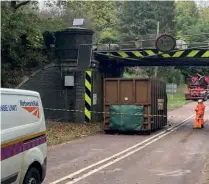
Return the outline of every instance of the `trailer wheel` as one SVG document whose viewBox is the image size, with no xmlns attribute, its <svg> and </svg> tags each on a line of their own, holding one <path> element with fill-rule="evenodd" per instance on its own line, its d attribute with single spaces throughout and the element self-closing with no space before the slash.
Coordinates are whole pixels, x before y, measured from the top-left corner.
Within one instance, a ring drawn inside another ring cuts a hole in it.
<svg viewBox="0 0 209 184">
<path fill-rule="evenodd" d="M 110 135 L 115 133 L 115 131 L 113 130 L 104 130 L 105 135 L 106 134 L 110 134 Z"/>
<path fill-rule="evenodd" d="M 145 133 L 147 135 L 151 135 L 151 130 L 146 130 Z"/>
<path fill-rule="evenodd" d="M 106 134 L 109 134 L 109 131 L 108 130 L 104 130 L 105 135 Z"/>
</svg>

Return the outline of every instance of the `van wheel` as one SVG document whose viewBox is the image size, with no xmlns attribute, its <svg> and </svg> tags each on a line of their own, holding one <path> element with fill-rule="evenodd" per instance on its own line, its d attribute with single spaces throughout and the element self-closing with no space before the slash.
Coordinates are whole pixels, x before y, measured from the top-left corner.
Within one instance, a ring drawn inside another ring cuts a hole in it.
<svg viewBox="0 0 209 184">
<path fill-rule="evenodd" d="M 40 175 L 39 171 L 35 168 L 33 167 L 31 168 L 30 168 L 25 177 L 23 184 L 40 184 L 41 182 Z"/>
</svg>

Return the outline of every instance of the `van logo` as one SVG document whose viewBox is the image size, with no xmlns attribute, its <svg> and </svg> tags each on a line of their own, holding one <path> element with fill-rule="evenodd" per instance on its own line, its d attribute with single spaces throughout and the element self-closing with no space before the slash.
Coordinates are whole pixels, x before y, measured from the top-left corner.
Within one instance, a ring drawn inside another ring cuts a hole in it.
<svg viewBox="0 0 209 184">
<path fill-rule="evenodd" d="M 24 109 L 38 118 L 40 118 L 39 106 L 38 101 L 31 101 L 29 102 L 20 100 L 20 106 Z"/>
</svg>

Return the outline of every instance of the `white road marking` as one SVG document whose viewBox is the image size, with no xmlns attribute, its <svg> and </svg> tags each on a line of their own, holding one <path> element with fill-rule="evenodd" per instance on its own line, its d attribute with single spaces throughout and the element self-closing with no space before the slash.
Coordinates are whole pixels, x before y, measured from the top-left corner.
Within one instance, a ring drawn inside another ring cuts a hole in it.
<svg viewBox="0 0 209 184">
<path fill-rule="evenodd" d="M 190 170 L 186 170 L 178 169 L 180 170 L 169 171 L 171 172 L 165 171 L 161 173 L 156 175 L 163 176 L 169 176 L 173 177 L 185 175 L 191 172 Z"/>
<path fill-rule="evenodd" d="M 196 115 L 192 115 L 173 127 L 171 127 L 141 142 L 118 153 L 104 159 L 100 161 L 86 167 L 68 175 L 49 184 L 56 184 L 60 182 L 68 179 L 73 178 L 77 175 L 83 172 L 96 166 L 104 163 L 108 161 L 108 163 L 101 166 L 73 180 L 65 184 L 72 184 L 85 178 L 90 175 L 103 169 L 129 156 L 155 142 L 165 136 L 176 130 L 181 126 L 182 126 L 187 123 L 187 121 L 195 116 Z M 119 156 L 123 154 L 126 154 L 118 158 L 117 157 Z M 130 151 L 131 150 L 138 147 L 140 148 Z M 108 160 L 111 160 L 114 159 L 116 160 L 111 161 Z M 124 153 L 128 152 L 127 154 Z M 207 108 L 206 109 L 207 111 Z M 148 142 L 149 141 L 151 142 Z M 140 146 L 142 147 L 139 147 Z"/>
<path fill-rule="evenodd" d="M 161 153 L 165 151 L 162 150 L 157 150 L 154 152 Z"/>
<path fill-rule="evenodd" d="M 169 176 L 173 177 L 185 175 L 192 172 L 190 171 L 192 170 L 186 170 L 180 169 L 171 171 L 163 170 L 153 169 L 149 171 L 157 173 L 159 173 L 155 175 L 164 176 L 170 177 Z"/>
<path fill-rule="evenodd" d="M 92 151 L 104 151 L 104 149 L 98 149 L 94 148 L 96 149 L 92 149 Z"/>
<path fill-rule="evenodd" d="M 207 152 L 196 152 L 192 153 L 187 153 L 182 156 L 193 156 L 198 155 L 199 156 L 207 154 Z"/>
<path fill-rule="evenodd" d="M 66 184 L 73 184 L 93 174 L 113 164 L 133 154 L 145 148 L 149 145 L 155 142 L 171 133 L 177 129 L 181 126 L 182 126 L 186 123 L 182 123 L 181 125 L 162 135 L 157 138 L 156 138 L 140 147 L 132 151 L 131 151 L 124 155 L 112 161 L 110 161 L 107 163 L 97 168 L 90 171 L 85 174 L 83 174 L 83 175 L 76 178 L 69 182 L 65 183 Z"/>
<path fill-rule="evenodd" d="M 122 169 L 120 168 L 116 168 L 112 170 L 102 171 L 98 171 L 101 173 L 110 173 L 122 171 Z"/>
</svg>

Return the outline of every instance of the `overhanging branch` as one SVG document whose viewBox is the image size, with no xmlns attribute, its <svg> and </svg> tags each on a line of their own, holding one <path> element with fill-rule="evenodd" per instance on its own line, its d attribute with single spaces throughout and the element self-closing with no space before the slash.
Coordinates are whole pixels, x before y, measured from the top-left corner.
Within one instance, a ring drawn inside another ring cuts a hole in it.
<svg viewBox="0 0 209 184">
<path fill-rule="evenodd" d="M 11 1 L 11 7 L 15 9 L 16 10 L 22 6 L 23 6 L 29 3 L 30 1 L 31 0 L 27 1 L 24 1 L 18 4 L 17 5 L 17 1 Z"/>
</svg>

